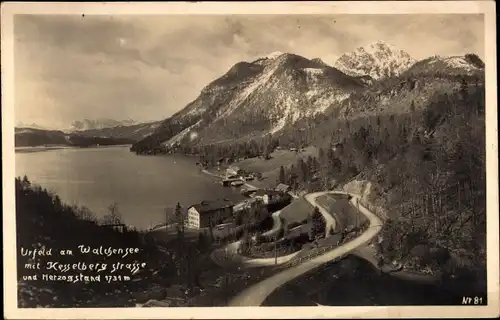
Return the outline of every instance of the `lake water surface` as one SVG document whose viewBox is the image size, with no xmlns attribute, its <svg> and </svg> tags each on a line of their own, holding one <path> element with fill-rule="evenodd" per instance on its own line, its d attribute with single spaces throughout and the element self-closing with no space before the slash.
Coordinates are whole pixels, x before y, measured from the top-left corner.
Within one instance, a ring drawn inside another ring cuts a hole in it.
<svg viewBox="0 0 500 320">
<path fill-rule="evenodd" d="M 234 189 L 222 187 L 214 178 L 201 173 L 196 165 L 197 159 L 178 156 L 139 156 L 129 151 L 129 146 L 118 146 L 114 147 L 90 148 L 73 148 L 24 153 L 16 152 L 16 177 L 27 175 L 30 181 L 58 194 L 66 203 L 89 207 L 99 218 L 107 213 L 108 206 L 116 202 L 126 223 L 142 229 L 165 221 L 165 208 L 173 209 L 178 201 L 185 207 L 200 201 L 226 197 L 235 201 L 243 199 Z"/>
</svg>

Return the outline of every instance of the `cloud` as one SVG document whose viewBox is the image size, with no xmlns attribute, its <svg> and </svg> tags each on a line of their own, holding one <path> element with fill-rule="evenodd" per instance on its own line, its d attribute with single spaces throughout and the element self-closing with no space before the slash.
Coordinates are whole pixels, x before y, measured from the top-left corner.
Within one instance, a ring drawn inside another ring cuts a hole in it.
<svg viewBox="0 0 500 320">
<path fill-rule="evenodd" d="M 250 61 L 274 51 L 291 52 L 311 58 L 333 59 L 344 52 L 377 40 L 384 40 L 405 50 L 416 58 L 424 58 L 434 54 L 451 55 L 475 52 L 483 57 L 484 38 L 482 15 L 334 15 L 294 15 L 284 16 L 258 15 L 210 16 L 160 15 L 136 16 L 18 15 L 15 19 L 15 52 L 16 122 L 35 123 L 45 126 L 66 128 L 75 120 L 102 118 L 132 118 L 139 121 L 162 119 L 174 113 L 196 98 L 203 87 L 223 74 L 239 61 Z"/>
</svg>

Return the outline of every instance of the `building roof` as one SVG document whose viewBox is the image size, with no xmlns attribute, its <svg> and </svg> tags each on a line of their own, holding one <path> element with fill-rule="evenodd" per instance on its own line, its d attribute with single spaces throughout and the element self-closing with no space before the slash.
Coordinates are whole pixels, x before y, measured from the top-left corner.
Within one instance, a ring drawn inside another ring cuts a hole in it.
<svg viewBox="0 0 500 320">
<path fill-rule="evenodd" d="M 283 192 L 289 191 L 287 190 L 291 187 L 285 184 L 280 183 L 280 184 L 277 185 L 275 189 L 275 190 L 280 191 L 285 191 Z"/>
<path fill-rule="evenodd" d="M 256 196 L 262 196 L 266 195 L 271 196 L 277 196 L 275 195 L 281 196 L 283 194 L 282 192 L 277 190 L 273 190 L 259 189 L 253 194 Z"/>
<path fill-rule="evenodd" d="M 210 201 L 203 201 L 200 203 L 192 205 L 191 207 L 193 207 L 200 213 L 205 213 L 214 211 L 220 209 L 228 208 L 229 207 L 233 207 L 234 204 L 229 200 L 223 199 L 216 199 L 218 200 Z"/>
<path fill-rule="evenodd" d="M 269 191 L 267 191 L 263 189 L 260 189 L 254 192 L 255 197 L 256 196 L 263 196 L 269 193 L 267 192 Z"/>
</svg>

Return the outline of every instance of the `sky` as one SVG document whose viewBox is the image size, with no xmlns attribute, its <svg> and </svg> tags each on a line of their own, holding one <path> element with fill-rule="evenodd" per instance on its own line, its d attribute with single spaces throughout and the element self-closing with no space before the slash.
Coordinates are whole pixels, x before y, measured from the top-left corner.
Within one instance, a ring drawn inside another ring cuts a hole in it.
<svg viewBox="0 0 500 320">
<path fill-rule="evenodd" d="M 328 62 L 344 53 L 380 40 L 385 41 L 407 52 L 415 59 L 422 59 L 436 54 L 445 56 L 475 53 L 484 59 L 484 21 L 482 15 L 438 14 L 414 15 L 216 15 L 212 16 L 194 15 L 171 15 L 143 16 L 121 15 L 108 16 L 54 15 L 16 15 L 14 24 L 15 122 L 55 129 L 67 129 L 74 120 L 109 118 L 118 120 L 131 119 L 140 122 L 161 120 L 171 115 L 196 98 L 203 87 L 226 72 L 238 61 L 251 61 L 275 51 L 295 53 L 311 59 L 319 57 Z"/>
</svg>

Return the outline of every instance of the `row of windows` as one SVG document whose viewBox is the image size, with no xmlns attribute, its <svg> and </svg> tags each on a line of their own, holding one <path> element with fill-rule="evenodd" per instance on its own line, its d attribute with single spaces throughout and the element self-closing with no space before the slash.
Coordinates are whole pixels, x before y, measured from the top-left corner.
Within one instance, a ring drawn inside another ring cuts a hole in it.
<svg viewBox="0 0 500 320">
<path fill-rule="evenodd" d="M 199 222 L 200 224 L 199 218 L 200 220 L 199 214 L 195 212 L 188 212 L 188 226 L 192 228 L 199 228 Z"/>
</svg>

